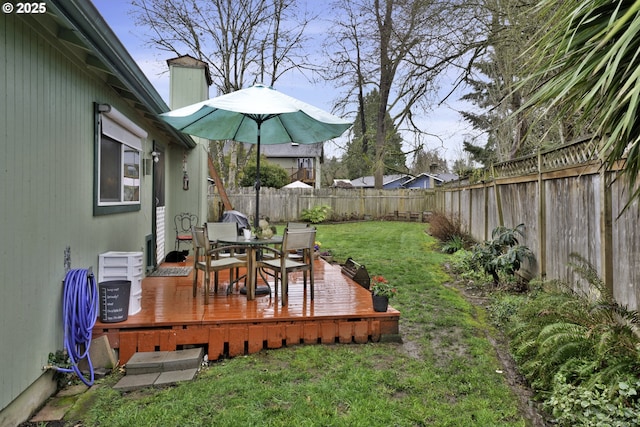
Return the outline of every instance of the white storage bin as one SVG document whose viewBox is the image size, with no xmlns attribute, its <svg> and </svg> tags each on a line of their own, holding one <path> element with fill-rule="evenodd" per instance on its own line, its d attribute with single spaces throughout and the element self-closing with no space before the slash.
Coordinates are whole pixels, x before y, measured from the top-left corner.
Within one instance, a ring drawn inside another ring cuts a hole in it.
<svg viewBox="0 0 640 427">
<path fill-rule="evenodd" d="M 141 310 L 141 299 L 142 291 L 141 284 L 144 270 L 143 263 L 143 252 L 138 252 L 109 251 L 99 255 L 99 260 L 98 283 L 109 281 L 120 280 L 126 280 L 131 282 L 131 286 L 128 313 L 129 316 L 137 313 Z"/>
</svg>

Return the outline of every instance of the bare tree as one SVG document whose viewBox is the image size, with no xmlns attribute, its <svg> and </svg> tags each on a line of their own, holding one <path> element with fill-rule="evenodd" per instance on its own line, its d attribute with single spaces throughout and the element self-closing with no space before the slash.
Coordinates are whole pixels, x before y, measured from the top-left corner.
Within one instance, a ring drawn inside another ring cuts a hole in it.
<svg viewBox="0 0 640 427">
<path fill-rule="evenodd" d="M 207 63 L 210 68 L 216 95 L 229 93 L 257 82 L 273 85 L 285 74 L 295 69 L 303 72 L 314 69 L 307 56 L 305 29 L 313 16 L 298 8 L 296 0 L 133 0 L 136 23 L 148 29 L 147 40 L 148 44 L 178 56 L 188 54 Z M 238 169 L 246 161 L 253 147 L 247 151 L 239 149 L 238 143 L 231 143 L 229 153 L 224 152 L 225 141 L 212 143 L 211 151 L 218 170 L 227 172 L 227 186 L 232 188 L 236 186 Z M 227 170 L 225 159 L 226 154 L 230 157 Z"/>
<path fill-rule="evenodd" d="M 362 104 L 362 93 L 375 87 L 380 94 L 375 133 L 376 156 L 373 167 L 376 188 L 382 188 L 385 155 L 384 144 L 387 131 L 387 115 L 391 115 L 393 124 L 400 129 L 423 132 L 415 118 L 428 110 L 437 90 L 437 77 L 445 70 L 455 66 L 464 71 L 469 70 L 464 61 L 474 56 L 476 50 L 480 50 L 482 45 L 477 39 L 475 8 L 463 1 L 423 0 L 338 0 L 333 8 L 338 16 L 334 20 L 334 31 L 325 45 L 330 59 L 330 78 L 334 79 L 344 90 L 343 105 L 345 109 L 357 99 Z"/>
</svg>

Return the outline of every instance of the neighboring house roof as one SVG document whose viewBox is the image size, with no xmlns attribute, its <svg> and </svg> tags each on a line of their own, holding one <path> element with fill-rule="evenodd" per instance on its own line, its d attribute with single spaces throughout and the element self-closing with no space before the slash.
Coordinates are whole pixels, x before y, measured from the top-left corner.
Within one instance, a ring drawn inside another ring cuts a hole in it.
<svg viewBox="0 0 640 427">
<path fill-rule="evenodd" d="M 438 178 L 436 175 L 424 173 L 418 175 L 407 180 L 403 185 L 404 188 L 430 188 L 430 180 L 433 179 L 435 185 L 442 185 L 442 179 Z"/>
<path fill-rule="evenodd" d="M 307 144 L 294 144 L 290 143 L 280 144 L 263 144 L 260 148 L 261 154 L 269 158 L 314 158 L 319 157 L 323 162 L 324 150 L 324 143 Z M 230 143 L 226 142 L 223 149 L 225 153 L 228 153 L 230 148 Z M 244 144 L 248 149 L 256 146 L 253 144 Z"/>
<path fill-rule="evenodd" d="M 440 179 L 443 183 L 446 182 L 453 181 L 459 179 L 458 175 L 454 173 L 438 173 L 434 175 L 434 176 Z"/>
<path fill-rule="evenodd" d="M 361 188 L 375 188 L 375 180 L 374 176 L 366 176 L 357 178 L 351 180 L 352 187 Z M 411 177 L 405 174 L 397 174 L 393 175 L 387 175 L 383 176 L 383 188 L 390 186 L 394 184 L 400 184 L 404 182 Z"/>
<path fill-rule="evenodd" d="M 290 143 L 286 144 L 279 144 L 261 145 L 261 153 L 268 158 L 304 158 L 323 157 L 323 149 L 324 143 L 309 144 L 294 144 Z"/>
<path fill-rule="evenodd" d="M 298 188 L 296 189 L 304 188 L 308 189 L 313 188 L 312 186 L 305 183 L 301 181 L 297 180 L 293 182 L 282 187 L 283 188 Z"/>
<path fill-rule="evenodd" d="M 173 139 L 188 148 L 194 148 L 197 143 L 189 136 L 176 130 L 168 124 L 158 118 L 159 113 L 168 112 L 169 108 L 130 55 L 95 7 L 91 2 L 84 0 L 52 0 L 47 3 L 48 11 L 54 13 L 59 19 L 64 30 L 59 30 L 54 36 L 65 42 L 70 49 L 77 54 L 76 60 L 86 64 L 94 70 L 105 75 L 106 84 L 110 85 L 120 96 L 127 100 L 148 119 L 154 122 L 156 127 L 163 130 Z"/>
<path fill-rule="evenodd" d="M 428 179 L 433 178 L 439 185 L 445 182 L 458 179 L 457 174 L 444 173 L 432 174 L 422 173 L 416 176 L 412 176 L 407 174 L 383 175 L 383 188 L 424 188 L 416 184 Z M 355 178 L 350 181 L 353 187 L 360 188 L 375 188 L 375 180 L 373 176 L 364 176 L 366 177 Z M 412 183 L 417 185 L 412 187 Z"/>
<path fill-rule="evenodd" d="M 440 185 L 445 182 L 457 179 L 459 177 L 455 174 L 447 173 L 440 173 L 432 174 L 426 173 L 422 173 L 406 181 L 403 185 L 404 188 L 430 188 L 429 183 L 432 178 L 435 186 Z"/>
<path fill-rule="evenodd" d="M 350 180 L 348 179 L 334 179 L 333 182 L 333 187 L 342 188 L 353 188 L 353 186 Z"/>
</svg>

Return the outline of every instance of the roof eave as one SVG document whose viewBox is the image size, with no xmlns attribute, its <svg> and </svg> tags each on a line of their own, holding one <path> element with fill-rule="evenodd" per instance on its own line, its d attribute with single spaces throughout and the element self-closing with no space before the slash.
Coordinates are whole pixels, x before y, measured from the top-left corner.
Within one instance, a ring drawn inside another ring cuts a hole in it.
<svg viewBox="0 0 640 427">
<path fill-rule="evenodd" d="M 169 110 L 168 106 L 145 76 L 128 52 L 92 3 L 85 0 L 52 0 L 51 5 L 59 18 L 65 20 L 69 26 L 77 31 L 76 35 L 102 64 L 108 73 L 115 77 L 124 85 L 129 97 L 135 98 L 134 107 L 141 111 L 144 115 L 181 144 L 188 148 L 193 148 L 197 145 L 191 137 L 178 131 L 163 121 L 159 119 L 158 115 Z"/>
</svg>

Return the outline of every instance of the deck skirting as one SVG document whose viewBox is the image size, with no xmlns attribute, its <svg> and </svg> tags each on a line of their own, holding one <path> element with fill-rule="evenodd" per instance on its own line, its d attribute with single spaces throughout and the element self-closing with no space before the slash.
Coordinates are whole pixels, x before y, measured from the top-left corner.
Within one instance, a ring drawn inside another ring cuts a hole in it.
<svg viewBox="0 0 640 427">
<path fill-rule="evenodd" d="M 94 338 L 106 335 L 112 348 L 119 350 L 119 364 L 124 365 L 135 352 L 165 351 L 173 351 L 192 346 L 204 346 L 209 360 L 216 360 L 227 357 L 235 357 L 259 352 L 266 349 L 275 349 L 289 346 L 317 344 L 363 344 L 369 342 L 378 342 L 383 335 L 394 335 L 398 333 L 398 324 L 399 316 L 390 318 L 346 319 L 278 321 L 260 322 L 195 325 L 177 325 L 169 328 L 159 329 L 153 328 L 127 329 L 107 328 L 94 330 Z"/>
</svg>

